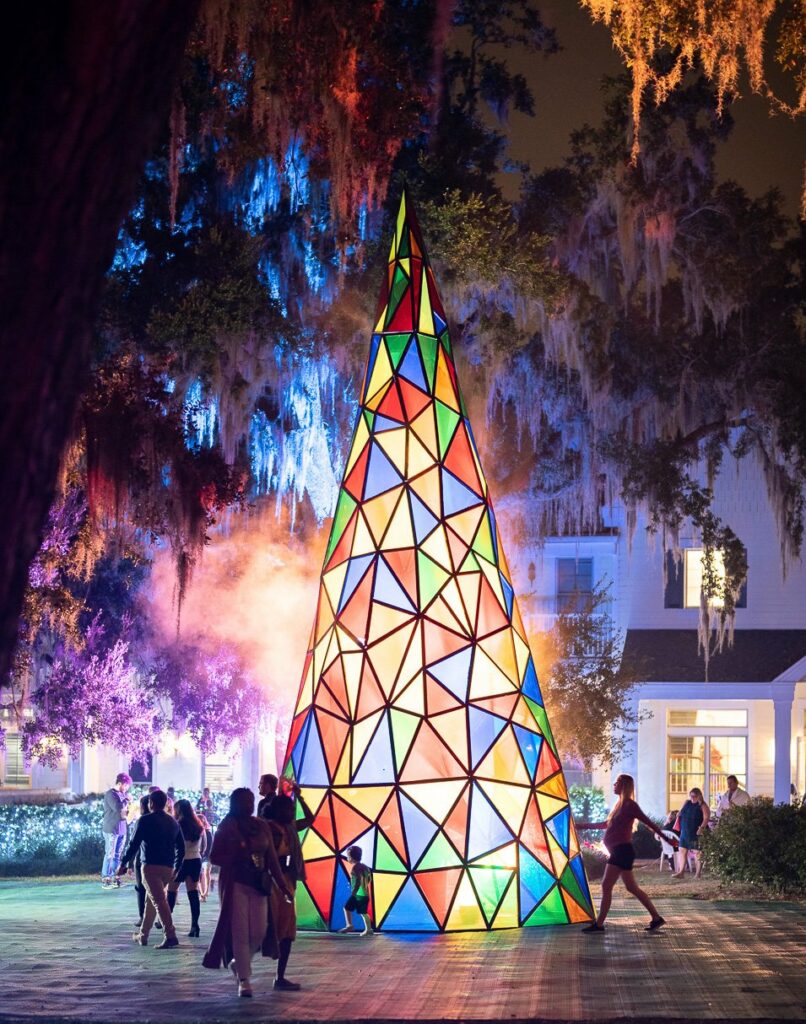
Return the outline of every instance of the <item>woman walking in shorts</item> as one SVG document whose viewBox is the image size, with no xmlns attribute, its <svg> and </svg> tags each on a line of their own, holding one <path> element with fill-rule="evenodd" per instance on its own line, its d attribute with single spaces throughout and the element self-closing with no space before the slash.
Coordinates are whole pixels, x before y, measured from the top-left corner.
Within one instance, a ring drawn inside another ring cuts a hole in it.
<svg viewBox="0 0 806 1024">
<path fill-rule="evenodd" d="M 606 822 L 578 824 L 578 828 L 596 829 L 605 828 L 604 843 L 609 855 L 603 879 L 599 913 L 595 922 L 582 929 L 586 933 L 601 932 L 605 930 L 604 923 L 610 908 L 613 888 L 621 876 L 628 893 L 636 897 L 652 916 L 646 931 L 655 931 L 666 923 L 646 893 L 638 886 L 632 870 L 635 857 L 632 836 L 636 821 L 641 821 L 660 838 L 662 834 L 658 826 L 643 813 L 634 799 L 634 781 L 631 775 L 621 774 L 616 779 L 613 789 L 618 798 Z"/>
</svg>

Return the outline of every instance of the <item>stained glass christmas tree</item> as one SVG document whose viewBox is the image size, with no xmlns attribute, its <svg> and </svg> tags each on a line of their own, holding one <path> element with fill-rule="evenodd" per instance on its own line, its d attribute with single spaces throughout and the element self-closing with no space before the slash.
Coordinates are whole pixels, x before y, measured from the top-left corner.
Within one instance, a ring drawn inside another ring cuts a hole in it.
<svg viewBox="0 0 806 1024">
<path fill-rule="evenodd" d="M 400 206 L 365 377 L 360 407 L 325 558 L 314 625 L 290 736 L 285 774 L 296 779 L 316 817 L 302 839 L 308 882 L 297 890 L 298 915 L 302 927 L 335 928 L 343 925 L 342 907 L 350 892 L 345 857 L 348 846 L 358 844 L 374 878 L 372 910 L 376 927 L 387 930 L 450 931 L 590 921 L 590 895 L 569 806 L 567 790 L 504 555 L 485 478 L 459 388 L 445 315 L 411 204 L 404 193 Z"/>
</svg>

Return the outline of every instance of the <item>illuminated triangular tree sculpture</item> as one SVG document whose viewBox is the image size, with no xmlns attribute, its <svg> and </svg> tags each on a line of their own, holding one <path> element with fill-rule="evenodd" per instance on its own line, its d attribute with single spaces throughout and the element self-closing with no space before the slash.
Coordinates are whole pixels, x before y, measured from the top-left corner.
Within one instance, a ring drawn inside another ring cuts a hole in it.
<svg viewBox="0 0 806 1024">
<path fill-rule="evenodd" d="M 451 931 L 588 921 L 591 902 L 562 772 L 499 537 L 489 494 L 458 384 L 444 311 L 409 199 L 402 196 L 364 382 L 360 408 L 324 562 L 315 621 L 289 741 L 285 774 L 297 780 L 316 817 L 302 839 L 308 880 L 297 892 L 298 912 L 302 927 L 334 928 L 343 925 L 341 908 L 350 891 L 343 854 L 357 843 L 374 874 L 373 910 L 376 927 L 391 930 Z"/>
</svg>

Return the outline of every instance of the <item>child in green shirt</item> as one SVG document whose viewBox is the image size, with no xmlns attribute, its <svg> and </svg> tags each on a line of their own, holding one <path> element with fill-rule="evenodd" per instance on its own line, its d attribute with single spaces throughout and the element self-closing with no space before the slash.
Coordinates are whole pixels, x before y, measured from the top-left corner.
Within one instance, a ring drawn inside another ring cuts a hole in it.
<svg viewBox="0 0 806 1024">
<path fill-rule="evenodd" d="M 351 913 L 355 912 L 361 917 L 364 927 L 360 933 L 362 937 L 371 934 L 373 930 L 368 910 L 371 881 L 371 870 L 361 862 L 362 852 L 361 847 L 353 846 L 348 849 L 348 859 L 351 866 L 351 894 L 344 907 L 345 921 L 345 927 L 340 929 L 340 933 L 347 933 L 355 930 L 352 923 Z"/>
</svg>

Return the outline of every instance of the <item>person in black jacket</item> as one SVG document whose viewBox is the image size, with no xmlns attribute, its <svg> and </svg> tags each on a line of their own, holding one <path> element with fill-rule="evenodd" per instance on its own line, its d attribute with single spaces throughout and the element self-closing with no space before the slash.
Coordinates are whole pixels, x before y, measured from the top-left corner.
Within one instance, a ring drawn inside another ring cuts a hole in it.
<svg viewBox="0 0 806 1024">
<path fill-rule="evenodd" d="M 138 920 L 137 925 L 138 931 L 142 926 L 145 911 L 146 897 L 146 892 L 142 877 L 140 850 L 134 857 L 131 866 L 133 868 L 135 881 L 135 891 L 137 900 L 138 914 Z M 139 805 L 141 818 L 149 813 L 149 795 L 145 794 L 140 797 Z M 135 822 L 132 832 L 132 837 L 137 823 Z"/>
<path fill-rule="evenodd" d="M 173 817 L 165 812 L 167 797 L 164 792 L 158 791 L 149 795 L 149 813 L 139 819 L 133 835 L 122 857 L 118 875 L 124 874 L 139 851 L 141 860 L 141 875 L 148 897 L 141 927 L 133 935 L 134 942 L 147 946 L 149 933 L 158 912 L 166 935 L 157 948 L 162 949 L 173 948 L 179 945 L 166 894 L 167 886 L 177 875 L 184 859 L 185 844 L 179 825 Z"/>
</svg>

